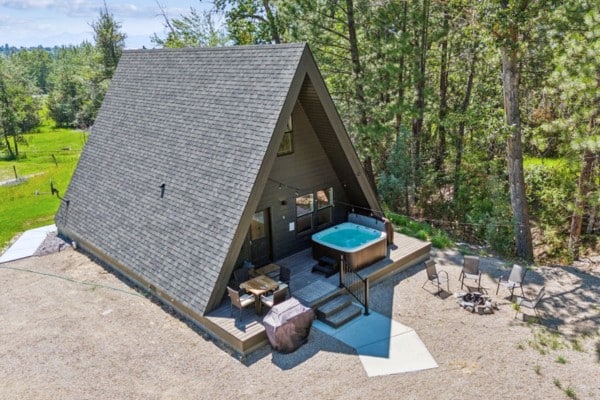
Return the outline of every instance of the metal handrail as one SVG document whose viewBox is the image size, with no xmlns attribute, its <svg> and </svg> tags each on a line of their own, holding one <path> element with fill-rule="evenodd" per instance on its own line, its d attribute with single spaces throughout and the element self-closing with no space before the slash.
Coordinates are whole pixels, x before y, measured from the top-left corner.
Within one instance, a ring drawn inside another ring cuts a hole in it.
<svg viewBox="0 0 600 400">
<path fill-rule="evenodd" d="M 369 286 L 369 277 L 364 278 L 352 269 L 346 262 L 343 253 L 340 257 L 340 261 L 339 286 L 345 288 L 364 308 L 364 315 L 369 315 L 369 297 L 370 291 Z"/>
</svg>

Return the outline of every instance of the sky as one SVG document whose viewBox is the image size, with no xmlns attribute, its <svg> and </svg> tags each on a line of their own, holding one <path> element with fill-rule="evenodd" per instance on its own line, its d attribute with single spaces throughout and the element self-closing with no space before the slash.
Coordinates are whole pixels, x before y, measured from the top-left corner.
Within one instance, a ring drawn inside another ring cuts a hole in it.
<svg viewBox="0 0 600 400">
<path fill-rule="evenodd" d="M 46 47 L 80 44 L 84 41 L 94 43 L 91 23 L 97 20 L 104 5 L 103 0 L 0 0 L 0 46 L 5 44 L 16 47 L 35 47 L 39 45 Z M 156 0 L 105 0 L 109 11 L 121 25 L 121 31 L 127 35 L 126 48 L 130 49 L 155 47 L 150 38 L 155 32 L 161 37 L 165 37 L 163 20 Z M 191 6 L 199 10 L 210 9 L 213 3 L 209 0 L 158 0 L 170 18 L 188 14 Z"/>
</svg>

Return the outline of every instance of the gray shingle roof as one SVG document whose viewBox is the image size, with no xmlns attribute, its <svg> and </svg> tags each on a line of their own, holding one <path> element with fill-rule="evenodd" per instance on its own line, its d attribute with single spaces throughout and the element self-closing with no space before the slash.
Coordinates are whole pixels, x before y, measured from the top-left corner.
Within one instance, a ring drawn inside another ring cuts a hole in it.
<svg viewBox="0 0 600 400">
<path fill-rule="evenodd" d="M 123 55 L 65 197 L 70 203 L 63 203 L 55 220 L 60 230 L 86 241 L 110 258 L 116 260 L 186 306 L 200 313 L 204 312 L 255 182 L 295 73 L 306 45 L 291 45 L 125 51 Z M 159 187 L 165 183 L 163 198 Z"/>
</svg>

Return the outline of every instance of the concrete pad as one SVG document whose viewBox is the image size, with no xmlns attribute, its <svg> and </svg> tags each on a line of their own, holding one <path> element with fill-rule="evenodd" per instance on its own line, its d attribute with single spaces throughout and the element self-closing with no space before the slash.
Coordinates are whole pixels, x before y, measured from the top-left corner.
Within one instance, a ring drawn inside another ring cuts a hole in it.
<svg viewBox="0 0 600 400">
<path fill-rule="evenodd" d="M 391 337 L 389 342 L 384 341 L 366 346 L 358 349 L 359 357 L 369 377 L 417 371 L 426 369 L 437 368 L 437 364 L 415 331 L 411 331 L 400 335 Z M 377 355 L 386 353 L 390 354 L 386 357 L 381 357 Z"/>
<path fill-rule="evenodd" d="M 49 233 L 56 232 L 56 225 L 51 225 L 29 230 L 22 234 L 19 238 L 0 258 L 0 263 L 2 263 L 32 256 L 39 247 L 44 241 Z"/>
<path fill-rule="evenodd" d="M 368 376 L 375 376 L 407 372 L 439 367 L 415 331 L 411 328 L 376 312 L 371 312 L 368 316 L 362 315 L 337 329 L 331 327 L 319 321 L 315 321 L 313 326 L 327 334 L 354 348 L 359 356 Z"/>
<path fill-rule="evenodd" d="M 333 336 L 357 349 L 358 348 L 373 343 L 389 339 L 391 328 L 391 320 L 377 313 L 371 312 L 369 316 L 362 315 L 339 328 Z"/>
</svg>

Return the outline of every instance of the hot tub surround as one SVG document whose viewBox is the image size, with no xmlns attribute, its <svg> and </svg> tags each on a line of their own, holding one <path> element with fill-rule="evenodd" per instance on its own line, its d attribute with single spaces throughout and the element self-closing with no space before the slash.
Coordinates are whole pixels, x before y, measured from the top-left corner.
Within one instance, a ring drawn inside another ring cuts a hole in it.
<svg viewBox="0 0 600 400">
<path fill-rule="evenodd" d="M 312 252 L 313 258 L 318 259 L 325 256 L 338 260 L 343 254 L 346 263 L 350 265 L 354 270 L 359 270 L 387 256 L 387 244 L 386 233 L 357 224 L 346 222 L 312 235 Z"/>
</svg>

